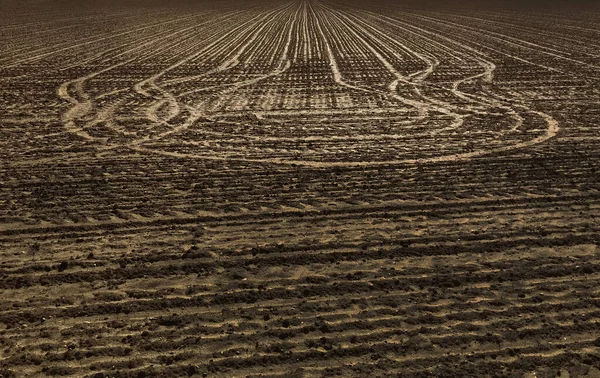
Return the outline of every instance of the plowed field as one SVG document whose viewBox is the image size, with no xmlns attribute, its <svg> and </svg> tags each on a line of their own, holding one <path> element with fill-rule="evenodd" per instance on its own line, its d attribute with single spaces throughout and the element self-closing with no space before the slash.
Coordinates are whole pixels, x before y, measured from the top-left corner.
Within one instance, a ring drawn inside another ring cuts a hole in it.
<svg viewBox="0 0 600 378">
<path fill-rule="evenodd" d="M 565 13 L 403 8 L 399 5 L 301 0 L 277 4 L 218 1 L 167 7 L 67 7 L 45 2 L 0 7 L 0 377 L 178 377 L 600 377 L 600 14 L 580 12 Z"/>
</svg>

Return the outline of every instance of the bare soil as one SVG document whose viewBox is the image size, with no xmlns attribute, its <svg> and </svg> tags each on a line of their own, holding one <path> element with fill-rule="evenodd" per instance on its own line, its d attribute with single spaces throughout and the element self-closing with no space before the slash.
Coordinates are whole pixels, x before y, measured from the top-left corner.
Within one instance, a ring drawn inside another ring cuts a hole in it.
<svg viewBox="0 0 600 378">
<path fill-rule="evenodd" d="M 0 18 L 0 377 L 403 377 L 600 377 L 600 20 L 597 13 L 516 12 L 499 9 L 408 9 L 392 5 L 305 0 L 283 4 L 218 2 L 172 6 L 67 7 L 43 1 L 3 7 Z"/>
</svg>

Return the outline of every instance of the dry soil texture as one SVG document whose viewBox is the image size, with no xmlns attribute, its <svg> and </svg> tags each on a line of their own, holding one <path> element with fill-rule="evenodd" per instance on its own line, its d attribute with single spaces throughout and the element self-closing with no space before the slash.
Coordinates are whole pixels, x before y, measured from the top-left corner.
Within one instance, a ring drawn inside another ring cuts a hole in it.
<svg viewBox="0 0 600 378">
<path fill-rule="evenodd" d="M 275 4 L 217 2 L 185 7 L 68 7 L 49 2 L 3 6 L 0 19 L 0 377 L 56 376 L 99 377 L 207 376 L 212 377 L 599 377 L 600 360 L 600 16 L 596 14 L 433 9 L 415 10 L 366 3 L 351 5 L 309 0 Z"/>
</svg>

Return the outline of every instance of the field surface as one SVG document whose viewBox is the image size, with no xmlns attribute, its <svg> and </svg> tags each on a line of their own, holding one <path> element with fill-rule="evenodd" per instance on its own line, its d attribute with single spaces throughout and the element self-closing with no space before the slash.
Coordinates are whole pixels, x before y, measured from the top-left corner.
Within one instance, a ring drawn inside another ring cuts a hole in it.
<svg viewBox="0 0 600 378">
<path fill-rule="evenodd" d="M 0 377 L 375 377 L 600 377 L 600 14 L 587 12 L 522 12 L 492 9 L 405 8 L 368 2 L 352 4 L 309 0 L 275 4 L 219 1 L 168 7 L 149 6 L 71 7 L 47 3 L 0 3 Z"/>
</svg>

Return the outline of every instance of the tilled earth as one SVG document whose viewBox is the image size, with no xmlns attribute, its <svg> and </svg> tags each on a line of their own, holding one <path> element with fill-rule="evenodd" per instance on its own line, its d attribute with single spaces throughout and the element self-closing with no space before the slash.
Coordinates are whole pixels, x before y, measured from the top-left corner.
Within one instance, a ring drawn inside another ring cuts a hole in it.
<svg viewBox="0 0 600 378">
<path fill-rule="evenodd" d="M 555 14 L 481 10 L 413 9 L 307 0 L 283 4 L 218 2 L 184 7 L 61 7 L 35 2 L 4 8 L 0 19 L 0 377 L 177 377 L 600 377 L 600 65 L 599 20 L 596 13 Z"/>
</svg>

